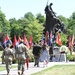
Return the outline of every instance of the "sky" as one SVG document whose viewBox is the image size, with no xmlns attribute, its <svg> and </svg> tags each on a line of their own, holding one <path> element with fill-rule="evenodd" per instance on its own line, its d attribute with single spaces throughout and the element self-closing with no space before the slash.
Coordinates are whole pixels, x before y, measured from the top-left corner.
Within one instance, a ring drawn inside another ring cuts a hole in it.
<svg viewBox="0 0 75 75">
<path fill-rule="evenodd" d="M 67 18 L 69 18 L 75 10 L 75 0 L 4 0 L 0 0 L 0 7 L 1 11 L 5 14 L 7 20 L 11 19 L 12 18 L 21 19 L 19 18 L 24 17 L 24 15 L 28 12 L 32 12 L 34 16 L 35 14 L 35 16 L 39 13 L 40 13 L 45 16 L 45 11 L 44 10 L 46 6 L 47 2 L 48 1 L 48 5 L 51 3 L 53 3 L 53 7 L 52 5 L 53 11 L 57 13 L 56 15 L 59 16 L 57 15 L 61 15 Z"/>
</svg>

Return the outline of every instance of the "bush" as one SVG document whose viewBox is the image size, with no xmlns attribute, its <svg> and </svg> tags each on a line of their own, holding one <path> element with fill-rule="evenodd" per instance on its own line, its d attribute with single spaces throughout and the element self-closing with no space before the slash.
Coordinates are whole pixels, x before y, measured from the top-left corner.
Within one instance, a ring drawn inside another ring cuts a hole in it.
<svg viewBox="0 0 75 75">
<path fill-rule="evenodd" d="M 31 54 L 29 58 L 30 63 L 31 62 L 34 62 L 34 56 Z"/>
<path fill-rule="evenodd" d="M 67 59 L 70 61 L 75 61 L 75 55 L 67 55 Z"/>
</svg>

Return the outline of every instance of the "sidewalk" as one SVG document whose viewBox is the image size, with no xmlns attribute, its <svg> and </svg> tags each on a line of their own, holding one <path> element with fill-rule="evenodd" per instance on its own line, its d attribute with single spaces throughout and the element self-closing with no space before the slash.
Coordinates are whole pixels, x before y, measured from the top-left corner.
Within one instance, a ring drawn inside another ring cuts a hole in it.
<svg viewBox="0 0 75 75">
<path fill-rule="evenodd" d="M 62 65 L 63 63 L 64 65 L 74 64 L 75 65 L 75 62 L 49 62 L 49 63 L 47 67 L 43 67 L 43 63 L 40 63 L 40 67 L 34 67 L 34 63 L 29 63 L 29 69 L 28 70 L 26 69 L 26 74 L 25 75 L 30 75 L 34 73 L 38 72 L 45 69 L 49 67 L 51 67 L 55 65 Z M 10 73 L 11 75 L 19 75 L 17 74 L 17 68 L 11 69 Z M 7 73 L 6 70 L 5 71 L 2 71 L 0 72 L 0 75 L 6 75 Z M 15 65 L 15 64 L 12 64 L 12 65 Z M 16 65 L 17 65 L 17 64 Z"/>
</svg>

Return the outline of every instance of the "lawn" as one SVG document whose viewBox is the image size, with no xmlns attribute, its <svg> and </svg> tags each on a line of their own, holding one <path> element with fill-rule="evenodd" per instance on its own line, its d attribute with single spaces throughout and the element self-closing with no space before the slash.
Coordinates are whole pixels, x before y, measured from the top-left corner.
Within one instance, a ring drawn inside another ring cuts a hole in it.
<svg viewBox="0 0 75 75">
<path fill-rule="evenodd" d="M 3 66 L 0 65 L 0 71 L 6 70 L 6 66 L 5 65 Z M 18 66 L 16 65 L 12 65 L 11 68 L 16 68 Z"/>
<path fill-rule="evenodd" d="M 75 65 L 56 65 L 54 66 L 49 68 L 39 72 L 32 74 L 30 75 L 75 75 Z"/>
<path fill-rule="evenodd" d="M 4 51 L 0 51 L 0 63 L 2 61 L 1 56 L 2 56 L 2 52 Z"/>
</svg>

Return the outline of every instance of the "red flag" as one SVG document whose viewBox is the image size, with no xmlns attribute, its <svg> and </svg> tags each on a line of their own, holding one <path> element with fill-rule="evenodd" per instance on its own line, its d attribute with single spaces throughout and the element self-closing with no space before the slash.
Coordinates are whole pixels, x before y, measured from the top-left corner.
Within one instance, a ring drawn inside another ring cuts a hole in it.
<svg viewBox="0 0 75 75">
<path fill-rule="evenodd" d="M 53 37 L 52 32 L 51 30 L 49 41 L 49 45 L 48 43 L 49 47 L 52 43 L 52 35 Z"/>
<path fill-rule="evenodd" d="M 29 41 L 30 47 L 32 47 L 32 36 L 30 36 L 30 40 Z"/>
<path fill-rule="evenodd" d="M 56 38 L 56 43 L 61 46 L 62 44 L 61 37 L 60 39 L 60 35 L 59 32 Z"/>
<path fill-rule="evenodd" d="M 68 48 L 70 49 L 72 46 L 71 36 L 70 38 L 69 34 L 67 40 L 68 38 Z"/>
<path fill-rule="evenodd" d="M 45 43 L 48 44 L 49 33 L 50 32 L 46 31 L 45 39 Z"/>
<path fill-rule="evenodd" d="M 26 44 L 27 48 L 30 48 L 28 41 L 25 35 L 24 36 L 24 43 Z"/>
<path fill-rule="evenodd" d="M 6 36 L 3 43 L 5 43 L 9 40 L 11 39 L 7 36 L 9 35 L 6 35 Z"/>
<path fill-rule="evenodd" d="M 7 34 L 3 42 L 3 47 L 6 48 L 6 46 L 8 43 L 11 44 L 12 44 L 12 43 L 9 37 L 8 36 Z"/>
<path fill-rule="evenodd" d="M 45 37 L 48 38 L 49 34 L 49 32 L 47 30 L 46 33 Z"/>
<path fill-rule="evenodd" d="M 72 45 L 74 45 L 74 35 L 73 33 L 72 41 Z"/>
<path fill-rule="evenodd" d="M 18 42 L 22 41 L 21 40 L 20 36 L 18 36 Z"/>
<path fill-rule="evenodd" d="M 50 39 L 52 39 L 52 30 L 50 34 Z"/>
<path fill-rule="evenodd" d="M 14 35 L 13 45 L 15 48 L 18 44 L 18 42 L 16 38 L 16 35 Z"/>
</svg>

